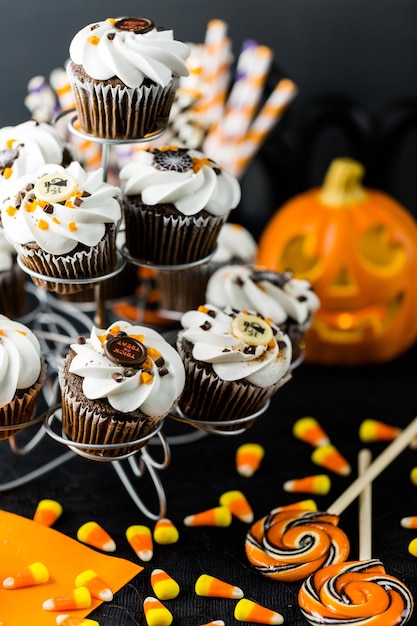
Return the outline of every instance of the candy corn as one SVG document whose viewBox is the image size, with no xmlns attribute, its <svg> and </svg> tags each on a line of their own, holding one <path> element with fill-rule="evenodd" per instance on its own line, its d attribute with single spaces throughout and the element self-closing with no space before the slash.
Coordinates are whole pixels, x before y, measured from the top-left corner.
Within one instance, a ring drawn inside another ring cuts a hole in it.
<svg viewBox="0 0 417 626">
<path fill-rule="evenodd" d="M 325 444 L 327 445 L 320 446 L 314 450 L 311 456 L 312 461 L 316 464 L 343 476 L 348 476 L 351 472 L 351 468 L 349 464 L 346 460 L 335 447 L 333 444 Z"/>
<path fill-rule="evenodd" d="M 236 465 L 238 473 L 246 477 L 250 477 L 258 470 L 265 453 L 263 446 L 256 443 L 248 443 L 240 445 L 236 452 Z"/>
<path fill-rule="evenodd" d="M 202 626 L 225 626 L 225 622 L 222 620 L 215 620 L 208 623 L 201 625 Z"/>
<path fill-rule="evenodd" d="M 93 521 L 91 521 L 84 524 L 78 529 L 77 534 L 78 540 L 107 552 L 112 552 L 116 550 L 116 544 L 106 531 L 98 524 Z"/>
<path fill-rule="evenodd" d="M 317 511 L 317 506 L 314 500 L 310 499 L 305 499 L 307 500 L 300 501 L 286 505 L 283 505 L 272 510 L 271 515 L 284 510 L 302 510 Z"/>
<path fill-rule="evenodd" d="M 49 611 L 64 611 L 69 610 L 89 608 L 92 600 L 89 590 L 85 587 L 78 587 L 63 595 L 48 599 L 43 602 L 42 609 Z"/>
<path fill-rule="evenodd" d="M 156 543 L 161 544 L 172 544 L 177 542 L 179 538 L 179 533 L 172 521 L 166 518 L 160 518 L 155 524 L 153 532 L 153 537 Z"/>
<path fill-rule="evenodd" d="M 132 525 L 126 529 L 126 535 L 128 542 L 140 560 L 145 561 L 150 561 L 153 556 L 153 545 L 151 531 L 147 526 L 141 525 Z"/>
<path fill-rule="evenodd" d="M 409 544 L 408 549 L 409 553 L 414 556 L 417 557 L 417 538 L 414 538 Z"/>
<path fill-rule="evenodd" d="M 211 526 L 226 527 L 230 525 L 232 521 L 232 515 L 229 509 L 225 506 L 219 506 L 199 513 L 187 516 L 183 521 L 186 526 Z"/>
<path fill-rule="evenodd" d="M 235 605 L 234 616 L 237 621 L 251 622 L 261 624 L 278 625 L 283 624 L 284 621 L 282 615 L 274 611 L 264 607 L 248 599 L 243 598 Z"/>
<path fill-rule="evenodd" d="M 197 580 L 195 584 L 195 591 L 197 595 L 207 597 L 212 597 L 236 599 L 244 597 L 243 591 L 238 587 L 207 574 L 202 574 Z"/>
<path fill-rule="evenodd" d="M 320 495 L 324 495 L 328 493 L 331 487 L 331 482 L 329 477 L 324 474 L 320 474 L 287 481 L 283 484 L 283 489 L 288 492 L 298 492 L 315 494 Z"/>
<path fill-rule="evenodd" d="M 157 599 L 152 597 L 147 597 L 144 602 L 143 606 L 146 620 L 148 626 L 170 626 L 173 620 L 173 617 L 169 610 Z"/>
<path fill-rule="evenodd" d="M 399 428 L 389 425 L 377 420 L 367 419 L 361 423 L 359 430 L 359 437 L 362 442 L 390 441 L 396 438 L 400 432 Z"/>
<path fill-rule="evenodd" d="M 180 588 L 177 582 L 162 569 L 154 569 L 151 574 L 151 585 L 154 592 L 158 599 L 163 600 L 167 600 L 172 599 L 178 596 Z"/>
<path fill-rule="evenodd" d="M 48 527 L 52 526 L 55 522 L 61 515 L 63 511 L 63 508 L 61 504 L 55 500 L 49 499 L 42 499 L 38 504 L 35 512 L 33 517 L 33 521 L 34 521 Z"/>
<path fill-rule="evenodd" d="M 240 520 L 247 523 L 251 523 L 254 517 L 252 509 L 243 493 L 237 490 L 232 490 L 221 495 L 219 501 L 220 505 L 225 506 L 229 509 L 232 514 Z"/>
<path fill-rule="evenodd" d="M 98 576 L 94 570 L 85 570 L 78 575 L 75 580 L 75 587 L 80 587 L 85 586 L 90 592 L 92 597 L 104 601 L 111 601 L 113 598 L 113 594 L 111 590 L 105 582 Z"/>
<path fill-rule="evenodd" d="M 293 426 L 293 433 L 295 437 L 315 447 L 325 445 L 331 443 L 327 435 L 318 422 L 314 417 L 303 417 L 296 421 Z"/>
<path fill-rule="evenodd" d="M 100 626 L 98 621 L 87 618 L 83 618 L 75 615 L 63 614 L 56 617 L 56 623 L 60 626 Z"/>
<path fill-rule="evenodd" d="M 13 577 L 9 577 L 3 580 L 3 587 L 6 589 L 16 589 L 48 582 L 49 578 L 49 573 L 47 568 L 42 562 L 35 562 L 21 570 Z"/>
</svg>

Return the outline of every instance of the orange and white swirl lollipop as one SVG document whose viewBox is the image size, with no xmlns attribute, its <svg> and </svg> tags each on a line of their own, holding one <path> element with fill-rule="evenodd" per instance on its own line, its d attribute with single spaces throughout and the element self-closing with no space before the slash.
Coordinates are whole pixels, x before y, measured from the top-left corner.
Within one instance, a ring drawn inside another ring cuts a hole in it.
<svg viewBox="0 0 417 626">
<path fill-rule="evenodd" d="M 398 579 L 386 573 L 381 560 L 371 558 L 371 499 L 369 487 L 360 497 L 359 517 L 360 523 L 359 560 L 331 565 L 320 570 L 308 578 L 301 586 L 298 597 L 299 606 L 306 620 L 313 626 L 342 626 L 346 625 L 365 626 L 402 626 L 408 622 L 413 612 L 413 598 L 408 588 Z M 366 463 L 368 450 L 361 450 L 360 463 Z"/>
<path fill-rule="evenodd" d="M 349 555 L 350 545 L 348 537 L 338 526 L 338 517 L 327 513 L 284 508 L 271 511 L 269 515 L 256 522 L 251 528 L 246 537 L 245 547 L 247 558 L 257 571 L 272 579 L 291 582 L 303 579 L 324 566 L 345 561 Z"/>
<path fill-rule="evenodd" d="M 264 575 L 280 581 L 289 582 L 303 579 L 324 567 L 345 561 L 349 554 L 350 547 L 348 538 L 342 530 L 337 527 L 340 515 L 351 502 L 407 447 L 417 434 L 417 416 L 398 436 L 341 495 L 325 512 L 286 511 L 281 509 L 275 509 L 253 525 L 246 536 L 245 547 L 247 558 L 257 571 Z"/>
</svg>

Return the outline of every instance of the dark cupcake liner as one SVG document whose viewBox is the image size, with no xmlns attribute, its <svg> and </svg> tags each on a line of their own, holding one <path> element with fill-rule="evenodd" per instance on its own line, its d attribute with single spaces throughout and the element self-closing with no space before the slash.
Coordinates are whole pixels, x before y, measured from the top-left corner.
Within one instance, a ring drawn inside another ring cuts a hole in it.
<svg viewBox="0 0 417 626">
<path fill-rule="evenodd" d="M 124 445 L 146 437 L 156 430 L 163 417 L 150 417 L 145 415 L 141 418 L 132 418 L 128 416 L 124 418 L 118 418 L 116 413 L 112 416 L 103 416 L 99 411 L 91 410 L 80 400 L 73 396 L 64 381 L 62 371 L 59 375 L 62 399 L 62 428 L 67 437 L 74 442 L 86 445 L 82 449 L 87 454 L 100 457 L 116 457 L 131 453 L 140 449 L 146 444 L 148 440 L 130 445 Z M 119 444 L 118 448 L 105 448 L 110 444 Z M 102 445 L 104 448 L 89 448 L 89 445 Z"/>
<path fill-rule="evenodd" d="M 196 262 L 209 256 L 214 252 L 221 227 L 226 220 L 227 216 L 192 217 L 177 215 L 165 216 L 157 207 L 143 205 L 139 206 L 125 199 L 124 204 L 126 231 L 126 247 L 131 257 L 159 266 L 170 265 L 182 265 Z"/>
<path fill-rule="evenodd" d="M 36 383 L 22 394 L 17 393 L 12 401 L 8 404 L 0 407 L 0 426 L 4 427 L 11 426 L 16 426 L 26 424 L 34 417 L 38 398 L 43 384 L 46 378 L 46 363 L 42 357 L 41 371 Z M 15 428 L 8 430 L 0 430 L 0 440 L 8 439 L 19 432 L 19 428 Z"/>
<path fill-rule="evenodd" d="M 256 413 L 262 409 L 268 401 L 276 392 L 281 387 L 292 377 L 290 372 L 274 385 L 266 388 L 258 387 L 246 381 L 222 381 L 207 364 L 201 364 L 185 353 L 179 345 L 179 351 L 183 359 L 186 372 L 186 382 L 184 391 L 178 405 L 180 410 L 188 420 L 193 420 L 215 422 L 230 422 Z M 249 420 L 245 427 L 252 425 Z M 233 426 L 229 426 L 228 430 L 233 430 Z M 240 423 L 235 427 L 240 429 Z"/>
<path fill-rule="evenodd" d="M 48 280 L 42 280 L 42 276 L 64 280 L 84 280 L 104 275 L 112 271 L 117 263 L 116 236 L 116 227 L 112 225 L 107 229 L 105 237 L 95 246 L 87 250 L 83 250 L 66 255 L 54 255 L 39 249 L 35 249 L 28 246 L 16 244 L 16 249 L 23 265 L 40 276 L 31 276 L 32 281 L 38 286 L 63 295 L 76 293 L 91 286 L 91 284 L 61 283 Z"/>
<path fill-rule="evenodd" d="M 106 85 L 90 81 L 81 81 L 72 73 L 70 63 L 67 67 L 67 73 L 74 93 L 76 110 L 80 127 L 87 134 L 102 138 L 116 140 L 139 139 L 162 130 L 166 127 L 178 85 L 179 79 L 174 77 L 167 86 L 163 87 L 156 84 L 134 88 Z"/>
<path fill-rule="evenodd" d="M 27 300 L 25 286 L 26 280 L 26 276 L 16 263 L 9 271 L 0 272 L 0 313 L 12 319 L 22 316 L 26 309 Z"/>
</svg>

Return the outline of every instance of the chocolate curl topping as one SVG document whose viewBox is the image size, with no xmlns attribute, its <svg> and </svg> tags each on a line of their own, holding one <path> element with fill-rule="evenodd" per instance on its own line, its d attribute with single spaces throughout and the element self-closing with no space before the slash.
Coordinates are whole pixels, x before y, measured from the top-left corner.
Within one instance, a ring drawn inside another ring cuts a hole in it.
<svg viewBox="0 0 417 626">
<path fill-rule="evenodd" d="M 148 32 L 152 30 L 155 26 L 152 20 L 147 18 L 137 17 L 129 17 L 118 20 L 113 26 L 119 30 L 132 31 L 136 34 L 143 34 Z"/>
</svg>

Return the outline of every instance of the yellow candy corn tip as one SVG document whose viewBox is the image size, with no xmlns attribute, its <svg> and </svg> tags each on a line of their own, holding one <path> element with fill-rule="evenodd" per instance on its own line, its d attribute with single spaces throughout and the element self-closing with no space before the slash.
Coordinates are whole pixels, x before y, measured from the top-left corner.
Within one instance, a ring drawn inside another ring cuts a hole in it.
<svg viewBox="0 0 417 626">
<path fill-rule="evenodd" d="M 165 600 L 172 599 L 178 596 L 180 588 L 177 582 L 162 569 L 154 569 L 151 574 L 151 585 L 156 595 L 159 600 Z"/>
<path fill-rule="evenodd" d="M 417 485 L 417 467 L 413 467 L 410 473 L 410 476 L 411 480 L 414 485 Z"/>
<path fill-rule="evenodd" d="M 148 626 L 170 626 L 173 620 L 173 617 L 169 610 L 157 599 L 150 596 L 145 599 L 143 604 L 144 608 L 145 618 Z"/>
<path fill-rule="evenodd" d="M 409 553 L 414 556 L 417 557 L 417 538 L 414 538 L 409 544 L 408 549 Z"/>
<path fill-rule="evenodd" d="M 277 625 L 283 624 L 284 622 L 282 615 L 276 612 L 266 608 L 250 600 L 244 598 L 239 600 L 235 607 L 234 614 L 235 619 L 239 621 L 246 621 L 264 624 Z"/>
</svg>

